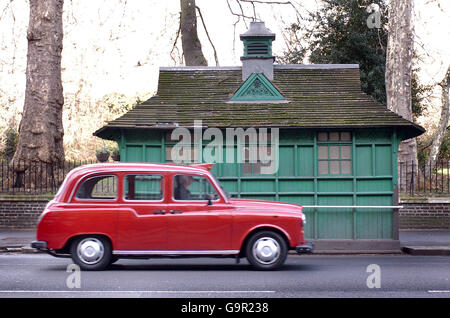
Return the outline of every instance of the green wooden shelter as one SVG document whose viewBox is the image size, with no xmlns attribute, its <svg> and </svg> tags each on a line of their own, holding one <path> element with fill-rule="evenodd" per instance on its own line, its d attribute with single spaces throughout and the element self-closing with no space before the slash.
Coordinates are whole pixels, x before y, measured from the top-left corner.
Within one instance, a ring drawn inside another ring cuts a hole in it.
<svg viewBox="0 0 450 318">
<path fill-rule="evenodd" d="M 214 166 L 213 173 L 234 197 L 282 201 L 303 205 L 307 217 L 306 236 L 315 242 L 318 249 L 327 250 L 348 249 L 366 251 L 386 251 L 399 250 L 398 231 L 397 152 L 400 141 L 423 134 L 424 129 L 392 112 L 361 91 L 359 67 L 353 64 L 297 65 L 275 65 L 270 46 L 275 37 L 261 22 L 254 22 L 246 33 L 241 35 L 245 47 L 241 67 L 160 67 L 157 94 L 117 119 L 112 121 L 93 134 L 99 137 L 119 143 L 121 162 L 172 162 L 171 150 L 177 142 L 170 138 L 173 129 L 181 127 L 192 129 L 196 120 L 202 120 L 203 129 L 213 127 L 224 131 L 228 128 L 279 128 L 279 169 L 273 174 L 261 174 L 262 163 L 219 163 Z M 201 148 L 208 144 L 209 140 L 194 146 L 193 158 L 201 161 Z M 245 152 L 248 145 L 245 141 L 234 148 L 234 153 Z M 223 157 L 230 150 L 223 146 Z"/>
</svg>

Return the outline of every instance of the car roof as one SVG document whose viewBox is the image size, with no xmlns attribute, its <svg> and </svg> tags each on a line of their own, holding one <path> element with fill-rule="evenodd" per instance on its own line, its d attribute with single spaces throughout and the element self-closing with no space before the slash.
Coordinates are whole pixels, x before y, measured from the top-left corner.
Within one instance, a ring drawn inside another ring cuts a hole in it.
<svg viewBox="0 0 450 318">
<path fill-rule="evenodd" d="M 105 173 L 103 174 L 119 172 L 165 172 L 207 174 L 211 168 L 213 164 L 209 163 L 205 164 L 194 164 L 191 166 L 161 163 L 138 163 L 129 162 L 125 163 L 101 163 L 82 165 L 71 170 L 67 175 L 60 189 L 54 199 L 56 201 L 64 202 L 70 200 L 77 185 L 84 176 L 97 173 Z M 73 184 L 75 188 L 70 189 Z"/>
<path fill-rule="evenodd" d="M 208 172 L 204 169 L 199 167 L 195 167 L 182 165 L 173 164 L 151 163 L 99 163 L 97 164 L 93 164 L 83 165 L 72 170 L 72 175 L 82 175 L 90 173 L 101 172 L 116 172 L 137 171 L 141 171 L 139 170 L 150 172 L 155 171 L 180 172 L 203 173 Z"/>
</svg>

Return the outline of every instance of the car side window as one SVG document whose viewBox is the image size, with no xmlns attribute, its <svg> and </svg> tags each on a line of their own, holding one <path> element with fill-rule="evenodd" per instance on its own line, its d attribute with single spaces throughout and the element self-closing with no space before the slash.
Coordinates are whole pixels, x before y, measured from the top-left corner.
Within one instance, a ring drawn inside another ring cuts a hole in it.
<svg viewBox="0 0 450 318">
<path fill-rule="evenodd" d="M 215 189 L 207 178 L 202 176 L 190 175 L 184 174 L 174 176 L 173 189 L 173 198 L 176 200 L 215 200 L 219 199 L 219 196 Z"/>
<path fill-rule="evenodd" d="M 126 200 L 154 200 L 158 201 L 163 199 L 163 176 L 155 174 L 135 174 L 131 175 L 126 175 L 124 183 L 124 196 Z"/>
<path fill-rule="evenodd" d="M 77 199 L 100 200 L 109 200 L 117 198 L 117 176 L 111 175 L 104 175 L 100 176 L 97 176 L 86 179 L 80 186 L 77 191 L 76 196 Z"/>
</svg>

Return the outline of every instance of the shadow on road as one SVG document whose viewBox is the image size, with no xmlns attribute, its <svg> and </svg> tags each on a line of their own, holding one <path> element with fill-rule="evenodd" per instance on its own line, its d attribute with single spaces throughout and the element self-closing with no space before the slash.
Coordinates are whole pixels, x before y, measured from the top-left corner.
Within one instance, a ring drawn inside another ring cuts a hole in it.
<svg viewBox="0 0 450 318">
<path fill-rule="evenodd" d="M 141 263 L 131 264 L 123 264 L 117 263 L 109 266 L 105 271 L 121 271 L 125 272 L 128 271 L 132 272 L 133 271 L 225 271 L 244 271 L 259 272 L 248 264 L 166 264 L 145 264 Z M 271 272 L 300 271 L 317 271 L 320 266 L 312 265 L 302 265 L 286 264 L 281 268 Z M 66 271 L 67 266 L 61 265 L 56 266 L 49 266 L 44 269 L 47 271 Z"/>
<path fill-rule="evenodd" d="M 121 271 L 168 271 L 255 271 L 259 271 L 248 264 L 135 264 L 118 264 L 109 265 L 108 270 Z M 281 268 L 273 272 L 282 271 L 315 271 L 318 269 L 317 266 L 311 265 L 286 264 Z"/>
</svg>

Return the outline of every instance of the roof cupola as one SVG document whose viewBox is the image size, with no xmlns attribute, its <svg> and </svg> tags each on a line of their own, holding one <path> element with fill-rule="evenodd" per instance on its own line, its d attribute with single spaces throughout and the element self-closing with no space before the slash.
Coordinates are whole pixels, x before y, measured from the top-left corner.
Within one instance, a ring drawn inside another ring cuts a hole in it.
<svg viewBox="0 0 450 318">
<path fill-rule="evenodd" d="M 243 64 L 242 67 L 242 80 L 245 81 L 248 77 L 254 73 L 263 73 L 269 80 L 273 80 L 273 64 L 275 60 L 274 56 L 272 56 L 272 43 L 275 39 L 275 34 L 265 27 L 265 22 L 251 22 L 250 27 L 248 31 L 240 35 L 240 39 L 243 41 L 244 47 L 244 54 L 241 58 Z"/>
</svg>

